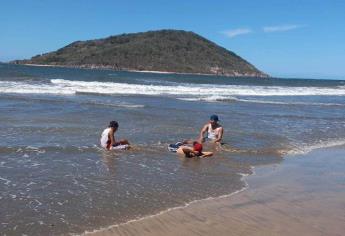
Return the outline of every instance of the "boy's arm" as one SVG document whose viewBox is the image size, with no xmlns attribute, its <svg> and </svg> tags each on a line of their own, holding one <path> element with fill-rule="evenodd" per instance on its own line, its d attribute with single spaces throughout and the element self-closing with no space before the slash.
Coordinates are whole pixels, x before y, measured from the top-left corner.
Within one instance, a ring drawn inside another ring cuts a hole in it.
<svg viewBox="0 0 345 236">
<path fill-rule="evenodd" d="M 109 135 L 110 142 L 110 146 L 113 146 L 115 143 L 114 131 L 112 130 L 110 130 Z"/>
<path fill-rule="evenodd" d="M 206 133 L 208 126 L 208 124 L 205 124 L 201 130 L 199 136 L 199 140 L 198 138 L 199 143 L 203 143 L 204 135 Z"/>
<path fill-rule="evenodd" d="M 212 156 L 213 154 L 213 152 L 203 152 L 203 155 L 199 156 L 203 158 Z"/>
</svg>

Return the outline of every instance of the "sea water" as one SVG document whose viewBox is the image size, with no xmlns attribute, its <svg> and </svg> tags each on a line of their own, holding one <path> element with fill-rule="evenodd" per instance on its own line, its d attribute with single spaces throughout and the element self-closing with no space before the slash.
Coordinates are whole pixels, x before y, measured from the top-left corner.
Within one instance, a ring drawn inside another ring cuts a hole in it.
<svg viewBox="0 0 345 236">
<path fill-rule="evenodd" d="M 58 235 L 90 231 L 154 214 L 175 207 L 182 206 L 192 201 L 229 194 L 245 187 L 242 176 L 251 173 L 251 167 L 280 162 L 284 156 L 305 153 L 318 148 L 345 144 L 345 81 L 323 80 L 259 78 L 235 78 L 216 76 L 140 73 L 106 70 L 90 70 L 49 67 L 35 67 L 0 64 L 0 233 L 8 235 Z M 188 159 L 179 157 L 167 151 L 168 144 L 198 136 L 200 130 L 212 114 L 217 114 L 224 129 L 224 145 L 220 149 L 207 144 L 204 149 L 216 152 L 213 157 L 205 159 Z M 100 134 L 111 120 L 117 120 L 120 126 L 115 138 L 127 138 L 134 147 L 127 151 L 103 151 L 99 145 Z"/>
</svg>

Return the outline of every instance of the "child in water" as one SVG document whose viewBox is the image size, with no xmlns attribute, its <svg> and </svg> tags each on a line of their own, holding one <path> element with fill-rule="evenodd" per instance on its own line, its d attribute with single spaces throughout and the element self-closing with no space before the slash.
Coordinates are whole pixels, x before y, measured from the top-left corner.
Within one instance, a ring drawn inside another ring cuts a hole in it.
<svg viewBox="0 0 345 236">
<path fill-rule="evenodd" d="M 193 142 L 193 147 L 186 146 L 182 146 L 178 148 L 177 153 L 183 155 L 188 158 L 195 157 L 208 157 L 213 155 L 213 153 L 211 152 L 202 152 L 203 148 L 202 144 L 196 141 Z"/>
<path fill-rule="evenodd" d="M 129 144 L 128 140 L 124 139 L 117 141 L 115 139 L 115 133 L 117 130 L 119 126 L 119 125 L 117 121 L 111 121 L 108 127 L 102 133 L 100 141 L 102 147 L 108 150 L 117 149 L 127 149 L 130 147 Z"/>
</svg>

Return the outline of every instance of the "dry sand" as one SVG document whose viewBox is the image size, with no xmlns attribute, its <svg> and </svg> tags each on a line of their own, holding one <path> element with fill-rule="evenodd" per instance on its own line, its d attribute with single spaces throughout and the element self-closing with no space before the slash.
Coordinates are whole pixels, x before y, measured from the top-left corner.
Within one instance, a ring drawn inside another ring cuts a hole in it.
<svg viewBox="0 0 345 236">
<path fill-rule="evenodd" d="M 227 197 L 211 200 L 200 201 L 192 204 L 187 207 L 169 211 L 162 214 L 115 226 L 91 234 L 100 236 L 121 235 L 155 235 L 159 236 L 180 235 L 260 235 L 264 236 L 273 235 L 310 235 L 314 236 L 323 235 L 345 235 L 345 148 L 334 148 L 314 151 L 304 156 L 286 158 L 283 164 L 260 167 L 256 169 L 256 174 L 247 178 L 249 188 L 243 192 Z"/>
</svg>

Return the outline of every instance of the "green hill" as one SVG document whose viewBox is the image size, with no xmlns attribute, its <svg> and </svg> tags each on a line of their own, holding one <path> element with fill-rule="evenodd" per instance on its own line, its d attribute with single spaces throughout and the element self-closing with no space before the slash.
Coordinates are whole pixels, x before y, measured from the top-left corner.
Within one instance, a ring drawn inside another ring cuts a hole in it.
<svg viewBox="0 0 345 236">
<path fill-rule="evenodd" d="M 180 30 L 161 30 L 138 33 L 124 34 L 101 39 L 82 41 L 77 41 L 56 51 L 40 55 L 35 56 L 28 60 L 19 60 L 11 62 L 18 64 L 36 64 L 88 68 L 109 68 L 117 70 L 160 71 L 166 71 L 180 73 L 191 73 L 214 74 L 233 76 L 248 76 L 267 77 L 267 75 L 257 69 L 252 65 L 234 53 L 194 33 Z"/>
</svg>

